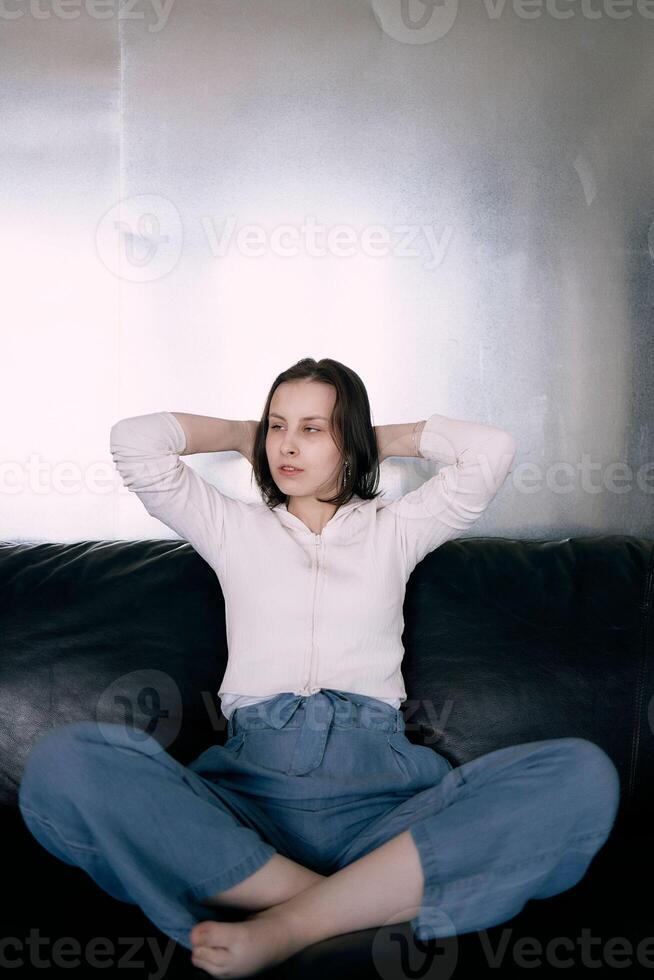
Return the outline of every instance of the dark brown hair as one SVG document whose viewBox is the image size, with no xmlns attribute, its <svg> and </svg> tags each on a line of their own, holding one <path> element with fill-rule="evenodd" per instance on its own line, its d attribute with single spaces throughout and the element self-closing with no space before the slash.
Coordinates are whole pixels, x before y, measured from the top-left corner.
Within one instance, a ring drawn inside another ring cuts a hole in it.
<svg viewBox="0 0 654 980">
<path fill-rule="evenodd" d="M 253 475 L 267 505 L 271 508 L 288 500 L 275 482 L 269 468 L 265 445 L 269 422 L 268 415 L 273 394 L 281 383 L 302 380 L 314 380 L 332 385 L 337 392 L 331 422 L 332 435 L 342 454 L 343 462 L 348 461 L 350 465 L 348 478 L 341 470 L 341 488 L 334 497 L 321 501 L 339 506 L 349 501 L 355 493 L 363 499 L 374 499 L 382 492 L 377 490 L 379 482 L 379 458 L 376 437 L 371 419 L 369 399 L 365 386 L 358 375 L 344 364 L 329 358 L 324 358 L 318 361 L 312 358 L 303 358 L 275 378 L 267 397 L 262 416 L 257 428 L 253 445 Z"/>
</svg>

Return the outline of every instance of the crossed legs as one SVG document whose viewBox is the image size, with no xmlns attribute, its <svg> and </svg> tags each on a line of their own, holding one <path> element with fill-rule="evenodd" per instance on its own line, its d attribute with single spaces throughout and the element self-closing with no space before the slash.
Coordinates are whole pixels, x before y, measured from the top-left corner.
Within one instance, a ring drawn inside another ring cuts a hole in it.
<svg viewBox="0 0 654 980">
<path fill-rule="evenodd" d="M 251 916 L 241 923 L 201 922 L 191 930 L 190 937 L 193 944 L 192 962 L 214 976 L 243 977 L 287 959 L 302 948 L 332 936 L 373 927 L 407 921 L 418 913 L 424 882 L 419 855 L 409 831 L 405 831 L 347 866 L 315 883 L 289 899 Z M 257 874 L 275 863 L 274 857 Z M 257 902 L 253 888 L 248 900 Z M 254 883 L 254 875 L 241 885 Z"/>
<path fill-rule="evenodd" d="M 253 874 L 233 887 L 202 900 L 200 904 L 214 906 L 228 906 L 255 911 L 261 911 L 287 901 L 320 881 L 325 877 L 280 854 L 276 854 Z"/>
</svg>

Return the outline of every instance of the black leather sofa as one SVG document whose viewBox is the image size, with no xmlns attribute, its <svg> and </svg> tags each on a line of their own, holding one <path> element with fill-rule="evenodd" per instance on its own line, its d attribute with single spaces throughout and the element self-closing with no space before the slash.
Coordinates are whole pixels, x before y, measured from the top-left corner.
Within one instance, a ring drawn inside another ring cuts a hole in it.
<svg viewBox="0 0 654 980">
<path fill-rule="evenodd" d="M 454 977 L 468 971 L 524 977 L 573 975 L 599 968 L 654 976 L 654 901 L 649 901 L 653 849 L 654 675 L 654 541 L 631 536 L 611 535 L 543 540 L 468 537 L 445 543 L 416 567 L 406 589 L 403 669 L 408 696 L 403 706 L 409 739 L 435 748 L 456 765 L 500 747 L 545 738 L 577 736 L 594 741 L 608 753 L 619 771 L 622 797 L 614 829 L 578 886 L 552 898 L 529 901 L 514 919 L 484 931 L 423 943 L 412 940 L 408 923 L 345 934 L 314 945 L 260 976 L 365 978 Z M 186 541 L 151 540 L 0 544 L 0 627 L 3 675 L 1 708 L 3 903 L 0 967 L 21 975 L 80 977 L 139 976 L 176 978 L 209 976 L 191 963 L 189 951 L 160 932 L 135 905 L 123 904 L 103 892 L 85 872 L 50 855 L 27 831 L 16 803 L 25 758 L 36 739 L 53 726 L 84 719 L 126 722 L 149 730 L 179 762 L 189 762 L 209 744 L 227 737 L 216 694 L 227 658 L 222 592 L 213 571 Z"/>
</svg>

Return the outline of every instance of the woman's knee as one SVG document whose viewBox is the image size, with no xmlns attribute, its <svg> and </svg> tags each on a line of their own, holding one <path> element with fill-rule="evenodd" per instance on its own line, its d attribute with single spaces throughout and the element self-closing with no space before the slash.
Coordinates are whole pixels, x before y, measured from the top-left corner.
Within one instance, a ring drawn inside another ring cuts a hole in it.
<svg viewBox="0 0 654 980">
<path fill-rule="evenodd" d="M 42 734 L 32 746 L 27 756 L 19 788 L 18 805 L 34 806 L 37 810 L 45 805 L 49 792 L 54 791 L 59 794 L 80 783 L 86 760 L 91 760 L 91 764 L 95 765 L 95 747 L 100 743 L 110 741 L 108 733 L 100 730 L 98 723 L 89 719 L 62 724 Z"/>
<path fill-rule="evenodd" d="M 97 726 L 91 721 L 77 721 L 59 725 L 41 734 L 33 744 L 26 759 L 26 767 L 32 768 L 36 765 L 42 765 L 56 764 L 80 743 L 92 737 L 92 730 Z"/>
<path fill-rule="evenodd" d="M 614 819 L 619 806 L 621 789 L 619 773 L 612 759 L 598 744 L 585 738 L 572 737 L 561 740 L 567 743 L 574 755 L 576 765 L 570 769 L 576 789 L 583 792 L 586 797 L 599 795 L 599 802 L 603 802 L 610 816 Z"/>
</svg>

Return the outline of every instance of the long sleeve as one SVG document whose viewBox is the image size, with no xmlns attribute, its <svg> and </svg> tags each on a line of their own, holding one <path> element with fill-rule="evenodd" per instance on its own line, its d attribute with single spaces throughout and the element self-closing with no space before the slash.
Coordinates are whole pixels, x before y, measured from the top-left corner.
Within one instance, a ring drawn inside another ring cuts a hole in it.
<svg viewBox="0 0 654 980">
<path fill-rule="evenodd" d="M 199 554 L 215 569 L 219 559 L 222 537 L 224 532 L 225 498 L 218 489 L 182 461 L 180 455 L 186 447 L 185 432 L 173 413 L 164 411 L 120 420 L 112 426 L 110 434 L 110 450 L 116 466 L 125 486 L 137 495 L 150 515 L 160 520 L 192 545 Z"/>
<path fill-rule="evenodd" d="M 421 435 L 419 450 L 424 457 L 445 464 L 436 474 L 416 489 L 405 494 L 393 502 L 389 508 L 395 516 L 397 531 L 409 574 L 425 556 L 446 541 L 457 537 L 475 523 L 491 502 L 506 479 L 516 454 L 517 442 L 511 434 L 500 428 L 479 423 L 453 419 L 439 414 L 433 414 L 427 420 Z"/>
</svg>

